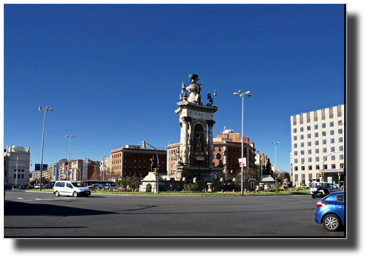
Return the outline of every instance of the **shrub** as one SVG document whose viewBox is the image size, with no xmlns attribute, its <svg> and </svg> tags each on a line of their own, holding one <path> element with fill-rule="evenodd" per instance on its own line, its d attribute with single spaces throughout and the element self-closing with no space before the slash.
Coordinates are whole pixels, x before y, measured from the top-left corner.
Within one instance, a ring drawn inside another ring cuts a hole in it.
<svg viewBox="0 0 373 265">
<path fill-rule="evenodd" d="M 187 192 L 193 192 L 198 190 L 198 185 L 196 184 L 185 184 L 184 186 L 184 190 Z"/>
</svg>

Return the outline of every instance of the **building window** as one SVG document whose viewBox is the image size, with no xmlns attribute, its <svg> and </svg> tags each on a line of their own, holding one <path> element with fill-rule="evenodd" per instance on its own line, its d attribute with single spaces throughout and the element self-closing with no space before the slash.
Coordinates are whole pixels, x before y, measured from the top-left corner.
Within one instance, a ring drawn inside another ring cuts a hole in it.
<svg viewBox="0 0 373 265">
<path fill-rule="evenodd" d="M 319 141 L 317 141 L 319 140 L 315 141 L 315 146 L 318 146 L 319 145 Z"/>
<path fill-rule="evenodd" d="M 340 169 L 343 169 L 344 167 L 344 163 L 341 163 L 340 165 Z"/>
<path fill-rule="evenodd" d="M 315 131 L 317 128 L 318 130 L 318 125 L 317 124 L 315 125 L 314 126 Z"/>
<path fill-rule="evenodd" d="M 343 142 L 343 137 L 340 137 L 339 140 L 339 142 Z"/>
<path fill-rule="evenodd" d="M 295 136 L 293 137 L 294 141 L 297 140 L 297 136 Z"/>
<path fill-rule="evenodd" d="M 298 166 L 295 166 L 294 169 L 296 171 L 298 171 Z"/>
<path fill-rule="evenodd" d="M 338 129 L 338 133 L 341 134 L 343 133 L 342 129 Z"/>
<path fill-rule="evenodd" d="M 320 166 L 318 165 L 316 165 L 316 170 L 319 170 L 320 168 Z"/>
<path fill-rule="evenodd" d="M 326 143 L 326 140 L 322 140 L 323 145 L 327 144 Z"/>
<path fill-rule="evenodd" d="M 294 159 L 294 163 L 298 163 L 298 159 Z"/>
<path fill-rule="evenodd" d="M 323 148 L 323 153 L 326 153 L 327 152 L 327 148 Z"/>
<path fill-rule="evenodd" d="M 311 138 L 311 134 L 308 134 L 307 137 L 309 140 Z"/>
<path fill-rule="evenodd" d="M 304 171 L 305 170 L 305 166 L 301 166 L 301 170 Z"/>
<path fill-rule="evenodd" d="M 338 120 L 338 125 L 342 125 L 342 120 Z"/>
<path fill-rule="evenodd" d="M 339 156 L 340 160 L 343 160 L 344 159 L 344 155 L 342 154 Z"/>
<path fill-rule="evenodd" d="M 310 148 L 308 151 L 308 154 L 312 154 L 312 150 Z"/>
<path fill-rule="evenodd" d="M 309 165 L 308 168 L 308 170 L 312 170 L 312 165 Z"/>
<path fill-rule="evenodd" d="M 315 134 L 315 138 L 317 138 L 319 135 L 317 131 Z"/>
<path fill-rule="evenodd" d="M 318 162 L 319 162 L 319 157 L 315 157 L 315 161 Z"/>
<path fill-rule="evenodd" d="M 326 136 L 326 131 L 323 131 L 322 134 L 322 136 Z"/>
<path fill-rule="evenodd" d="M 308 142 L 308 146 L 310 147 L 311 146 L 311 142 Z"/>
<path fill-rule="evenodd" d="M 330 122 L 330 127 L 333 127 L 334 126 L 334 122 L 332 122 L 334 121 Z"/>
<path fill-rule="evenodd" d="M 294 147 L 295 148 L 297 148 L 297 144 L 295 142 Z"/>
<path fill-rule="evenodd" d="M 339 146 L 339 151 L 343 151 L 343 146 Z"/>
<path fill-rule="evenodd" d="M 312 162 L 312 158 L 310 156 L 308 159 L 308 162 Z"/>
<path fill-rule="evenodd" d="M 300 132 L 303 132 L 303 127 L 300 127 Z"/>
<path fill-rule="evenodd" d="M 315 149 L 315 153 L 318 154 L 319 153 L 319 149 Z"/>
<path fill-rule="evenodd" d="M 297 151 L 294 151 L 294 155 L 297 156 Z"/>
<path fill-rule="evenodd" d="M 334 135 L 334 130 L 330 130 L 330 135 Z"/>
<path fill-rule="evenodd" d="M 334 164 L 332 164 L 331 167 L 332 169 L 336 169 L 336 165 Z"/>
<path fill-rule="evenodd" d="M 301 158 L 301 162 L 302 164 L 306 161 L 305 160 L 304 158 Z"/>
<path fill-rule="evenodd" d="M 332 161 L 336 160 L 335 159 L 335 155 L 332 155 L 331 158 Z"/>
<path fill-rule="evenodd" d="M 326 128 L 326 123 L 322 123 L 322 128 Z"/>
<path fill-rule="evenodd" d="M 310 131 L 311 130 L 311 126 L 307 126 L 307 130 Z"/>
<path fill-rule="evenodd" d="M 302 135 L 300 135 L 300 139 L 303 140 L 304 138 L 304 136 Z"/>
<path fill-rule="evenodd" d="M 330 141 L 331 144 L 334 144 L 335 140 L 334 142 L 334 138 L 331 138 Z"/>
<path fill-rule="evenodd" d="M 302 147 L 304 147 L 304 143 L 302 141 L 301 146 Z"/>
<path fill-rule="evenodd" d="M 297 131 L 296 127 L 295 129 L 294 127 L 293 132 L 296 133 Z"/>
<path fill-rule="evenodd" d="M 323 165 L 323 168 L 324 170 L 327 169 L 327 165 Z"/>
<path fill-rule="evenodd" d="M 304 150 L 301 150 L 301 155 L 304 155 Z"/>
</svg>

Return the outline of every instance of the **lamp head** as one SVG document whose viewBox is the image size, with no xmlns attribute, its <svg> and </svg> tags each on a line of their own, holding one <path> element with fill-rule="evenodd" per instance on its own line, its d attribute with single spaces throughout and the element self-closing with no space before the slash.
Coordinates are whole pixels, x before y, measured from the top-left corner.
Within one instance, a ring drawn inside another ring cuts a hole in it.
<svg viewBox="0 0 373 265">
<path fill-rule="evenodd" d="M 43 107 L 39 106 L 38 110 L 39 108 L 39 111 L 43 110 Z"/>
<path fill-rule="evenodd" d="M 243 94 L 247 95 L 249 97 L 251 97 L 251 91 L 248 91 Z"/>
</svg>

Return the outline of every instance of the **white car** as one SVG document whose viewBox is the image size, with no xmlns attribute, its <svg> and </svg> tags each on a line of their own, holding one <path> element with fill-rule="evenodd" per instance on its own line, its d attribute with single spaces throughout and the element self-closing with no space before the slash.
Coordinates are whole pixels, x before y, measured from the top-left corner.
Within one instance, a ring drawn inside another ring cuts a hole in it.
<svg viewBox="0 0 373 265">
<path fill-rule="evenodd" d="M 91 193 L 90 189 L 88 187 L 84 187 L 83 183 L 82 182 L 74 181 L 56 181 L 55 185 L 54 186 L 54 193 L 57 197 L 61 195 L 73 196 L 75 197 L 79 196 L 83 196 L 87 197 L 92 194 Z"/>
<path fill-rule="evenodd" d="M 118 188 L 113 184 L 110 185 L 108 185 L 104 186 L 104 189 L 109 190 L 113 190 Z"/>
</svg>

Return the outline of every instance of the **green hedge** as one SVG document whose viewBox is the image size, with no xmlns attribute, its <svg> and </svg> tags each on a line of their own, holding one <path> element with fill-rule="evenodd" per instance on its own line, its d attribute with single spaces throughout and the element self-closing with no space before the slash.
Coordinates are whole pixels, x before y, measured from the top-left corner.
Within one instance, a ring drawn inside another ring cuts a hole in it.
<svg viewBox="0 0 373 265">
<path fill-rule="evenodd" d="M 197 191 L 198 189 L 198 185 L 196 184 L 185 184 L 184 187 L 184 191 Z"/>
</svg>

